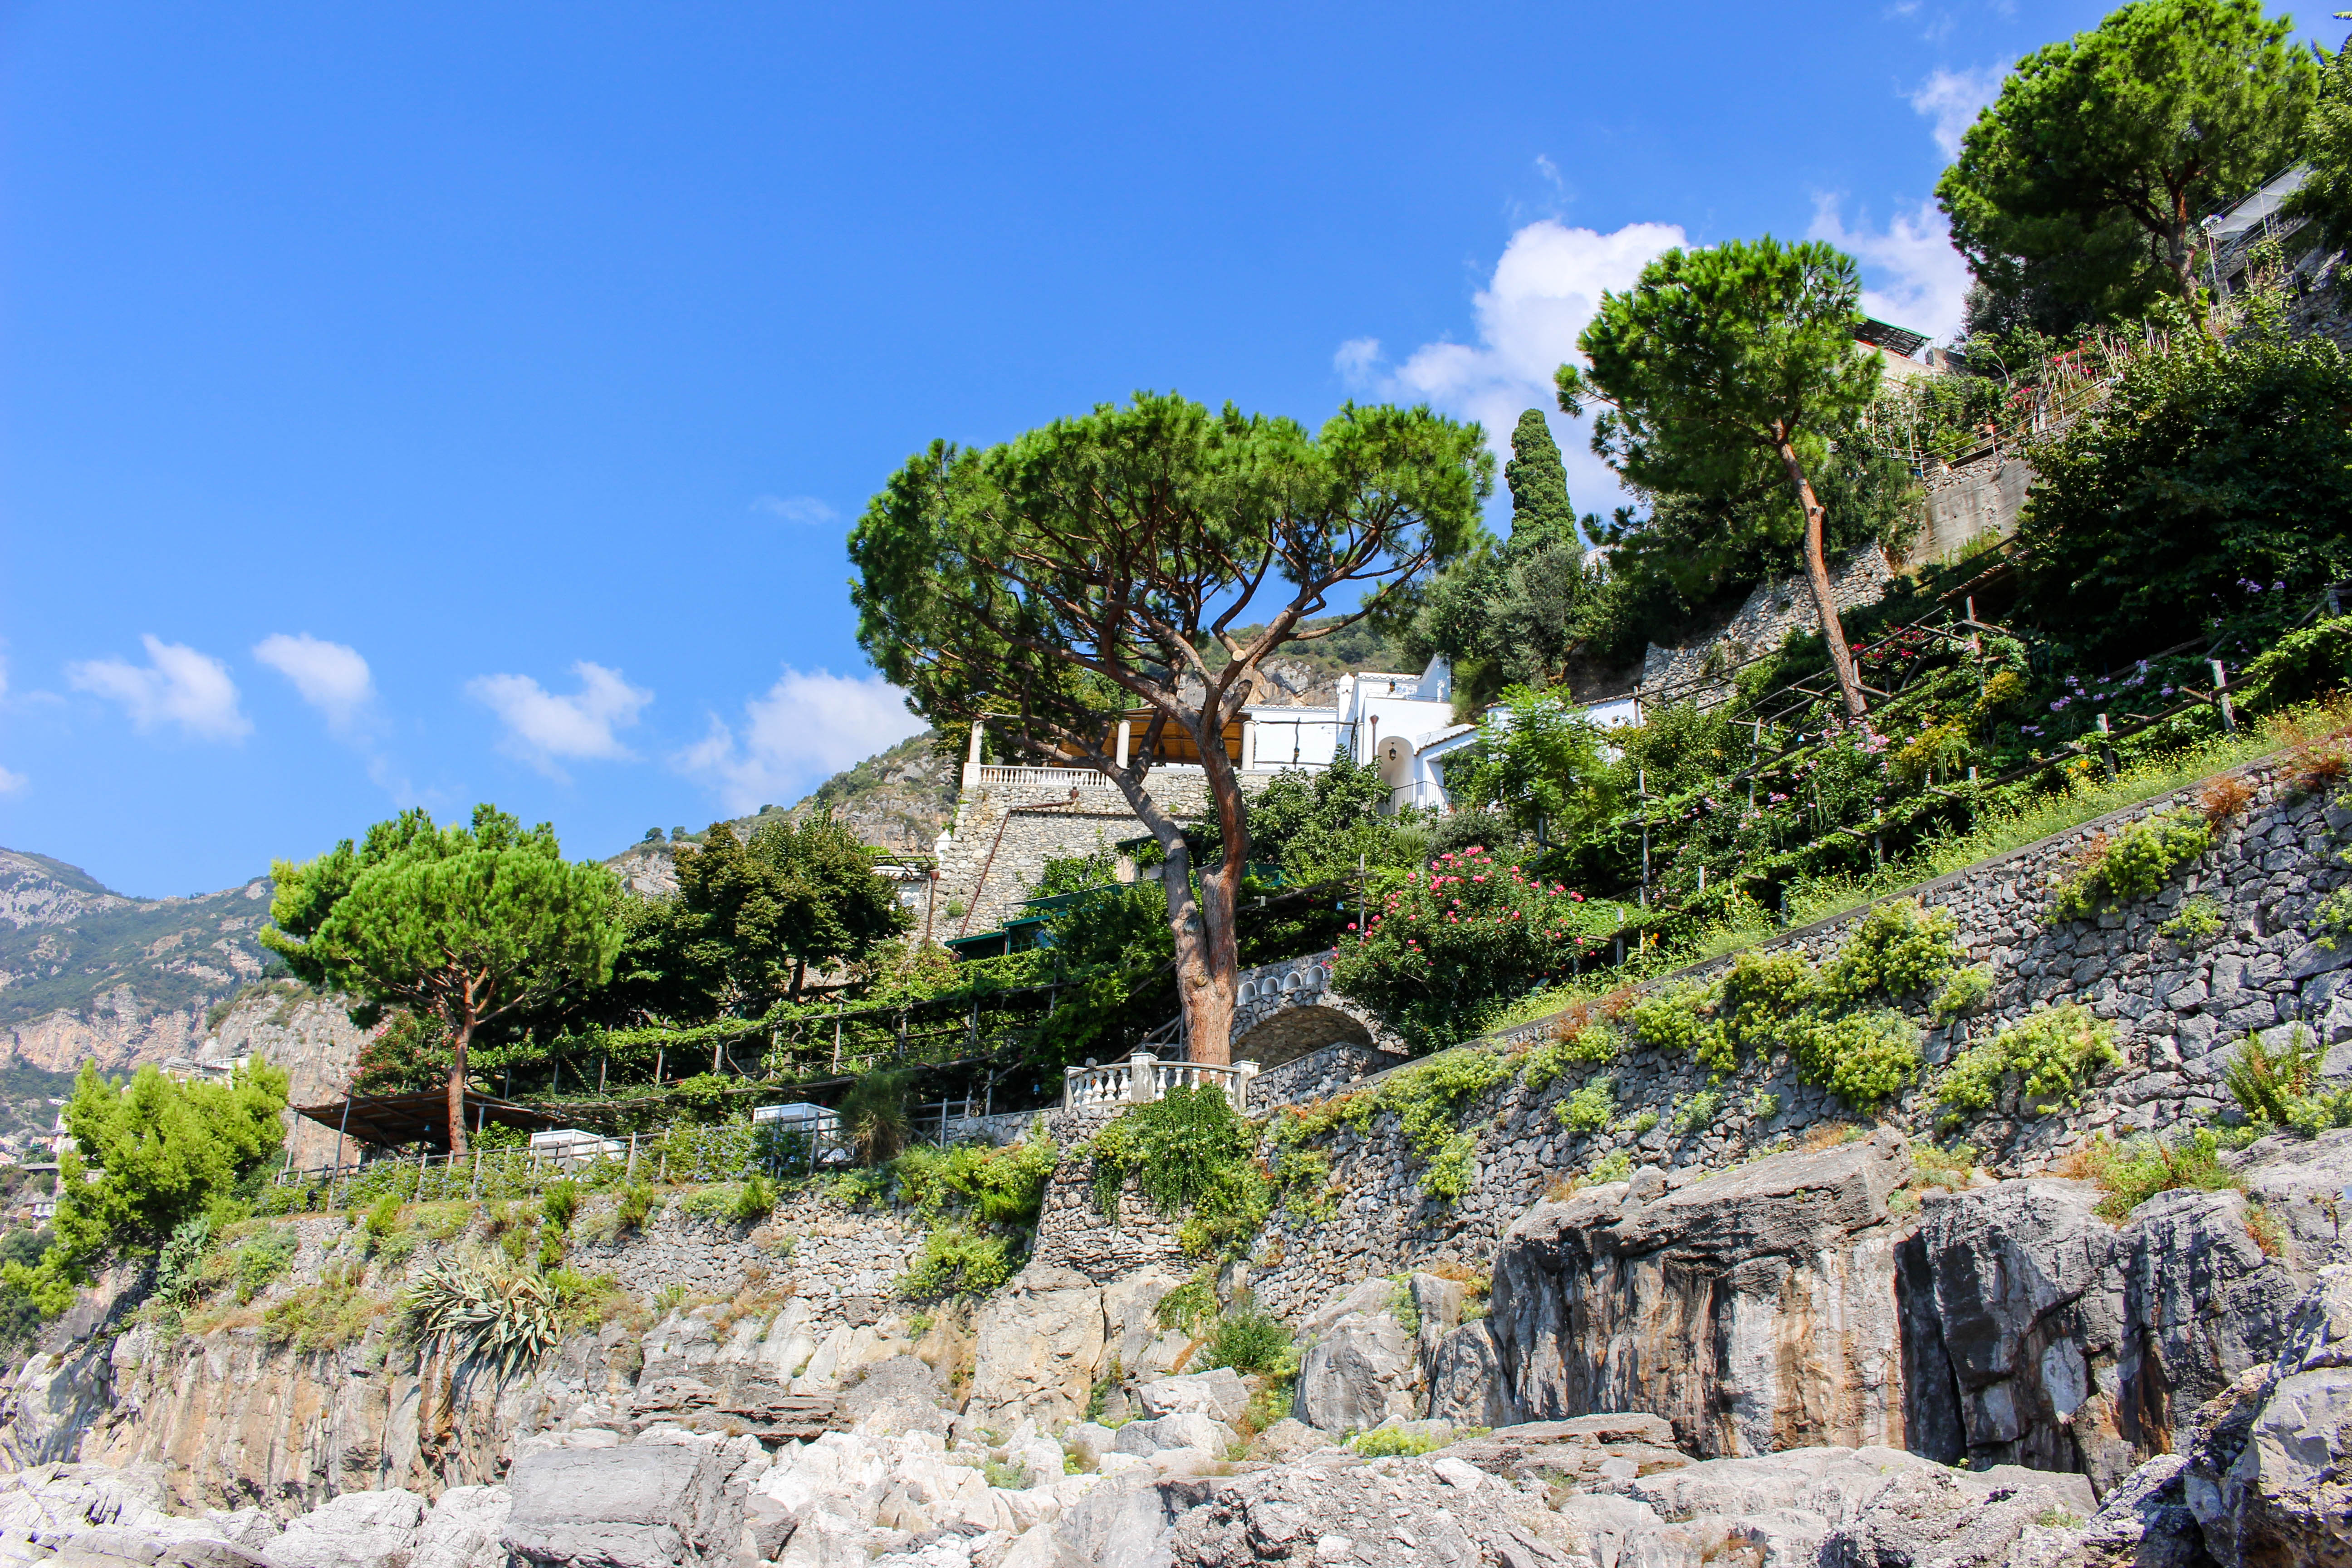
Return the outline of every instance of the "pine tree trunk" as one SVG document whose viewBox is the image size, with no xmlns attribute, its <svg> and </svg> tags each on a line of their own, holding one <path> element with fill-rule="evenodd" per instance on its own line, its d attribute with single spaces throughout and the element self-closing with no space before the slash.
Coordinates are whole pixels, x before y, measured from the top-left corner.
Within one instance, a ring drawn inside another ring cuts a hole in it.
<svg viewBox="0 0 2352 1568">
<path fill-rule="evenodd" d="M 452 1063 L 446 1084 L 446 1110 L 448 1120 L 448 1143 L 452 1163 L 463 1161 L 468 1152 L 465 1122 L 465 1089 L 467 1076 L 467 1057 L 472 1025 L 469 1019 L 455 1025 L 452 1037 Z"/>
<path fill-rule="evenodd" d="M 1777 451 L 1797 492 L 1805 519 L 1804 547 L 1808 578 L 1848 718 L 1859 720 L 1865 715 L 1866 706 L 1850 648 L 1845 640 L 1825 559 L 1824 510 L 1815 493 L 1791 441 L 1784 436 L 1775 444 Z"/>
</svg>

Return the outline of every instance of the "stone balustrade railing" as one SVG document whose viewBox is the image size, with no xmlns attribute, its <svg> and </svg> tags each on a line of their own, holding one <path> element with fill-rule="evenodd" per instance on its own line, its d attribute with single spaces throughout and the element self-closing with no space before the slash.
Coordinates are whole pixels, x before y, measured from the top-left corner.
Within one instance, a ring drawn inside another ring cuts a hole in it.
<svg viewBox="0 0 2352 1568">
<path fill-rule="evenodd" d="M 1221 1089 L 1236 1112 L 1248 1112 L 1248 1085 L 1258 1070 L 1255 1062 L 1244 1062 L 1227 1066 L 1160 1059 L 1149 1051 L 1137 1051 L 1127 1061 L 1098 1067 L 1066 1068 L 1062 1109 L 1071 1110 L 1153 1102 L 1163 1098 L 1171 1089 L 1213 1084 Z"/>
</svg>

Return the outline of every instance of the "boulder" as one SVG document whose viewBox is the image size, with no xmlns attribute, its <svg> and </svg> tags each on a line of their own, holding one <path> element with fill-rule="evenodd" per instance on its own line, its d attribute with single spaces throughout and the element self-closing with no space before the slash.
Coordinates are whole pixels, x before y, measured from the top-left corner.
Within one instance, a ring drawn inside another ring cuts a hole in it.
<svg viewBox="0 0 2352 1568">
<path fill-rule="evenodd" d="M 1230 1368 L 1218 1368 L 1209 1372 L 1159 1379 L 1138 1385 L 1135 1396 L 1148 1413 L 1155 1416 L 1181 1412 L 1202 1413 L 1225 1424 L 1238 1420 L 1246 1411 L 1252 1395 L 1241 1376 Z"/>
<path fill-rule="evenodd" d="M 981 1310 L 975 1324 L 976 1350 L 968 1410 L 1007 1422 L 1024 1414 L 1050 1427 L 1070 1420 L 1085 1410 L 1093 1383 L 1105 1364 L 1106 1328 L 1102 1290 L 1074 1271 L 1033 1264 Z"/>
<path fill-rule="evenodd" d="M 1483 1320 L 1465 1324 L 1444 1335 L 1428 1361 L 1429 1415 L 1463 1425 L 1497 1427 L 1514 1424 L 1515 1415 L 1492 1336 Z"/>
<path fill-rule="evenodd" d="M 1260 1457 L 1278 1462 L 1286 1462 L 1335 1446 L 1336 1440 L 1332 1436 L 1290 1417 L 1286 1417 L 1272 1424 L 1257 1436 L 1255 1447 Z"/>
<path fill-rule="evenodd" d="M 2312 1275 L 2324 1267 L 2352 1262 L 2352 1230 L 2339 1226 L 2336 1218 L 2344 1192 L 2352 1189 L 2352 1129 L 2336 1129 L 2308 1139 L 2290 1134 L 2271 1136 L 2256 1143 L 2238 1157 L 2250 1197 L 2261 1203 L 2284 1233 L 2290 1264 L 2302 1274 Z"/>
<path fill-rule="evenodd" d="M 1309 1316 L 1306 1327 L 1315 1339 L 1303 1356 L 1294 1388 L 1294 1410 L 1301 1421 L 1327 1431 L 1340 1432 L 1370 1428 L 1394 1415 L 1408 1418 L 1418 1414 L 1418 1363 L 1414 1344 L 1392 1310 L 1397 1288 L 1388 1280 L 1376 1279 L 1355 1285 L 1322 1312 Z"/>
<path fill-rule="evenodd" d="M 604 1449 L 541 1451 L 519 1459 L 509 1479 L 512 1505 L 501 1537 L 509 1553 L 536 1568 L 696 1568 L 734 1561 L 745 1516 L 743 1487 L 733 1479 L 735 1457 L 707 1440 Z"/>
<path fill-rule="evenodd" d="M 2326 1268 L 2293 1317 L 2284 1347 L 2270 1368 L 2234 1385 L 2189 1453 L 2183 1493 L 2213 1556 L 2224 1564 L 2260 1563 L 2265 1568 L 2317 1568 L 2344 1562 L 2345 1542 L 2352 1540 L 2352 1264 Z"/>
<path fill-rule="evenodd" d="M 2184 1477 L 2188 1462 L 2184 1455 L 2168 1454 L 2152 1458 L 2111 1489 L 2080 1534 L 2078 1544 L 2088 1563 L 2132 1563 L 2135 1568 L 2201 1568 L 2210 1562 L 2194 1515 L 2186 1504 Z"/>
<path fill-rule="evenodd" d="M 1110 1450 L 1145 1457 L 1175 1448 L 1196 1448 L 1214 1458 L 1223 1458 L 1238 1438 L 1231 1427 L 1200 1412 L 1186 1411 L 1151 1419 L 1131 1422 L 1117 1430 Z"/>
<path fill-rule="evenodd" d="M 502 1538 L 510 1505 L 510 1494 L 506 1487 L 473 1485 L 448 1489 L 433 1505 L 418 1531 L 407 1568 L 506 1568 L 507 1555 Z"/>
<path fill-rule="evenodd" d="M 269 1560 L 290 1568 L 409 1568 L 427 1510 L 424 1498 L 404 1489 L 348 1492 L 291 1521 L 267 1551 Z"/>
<path fill-rule="evenodd" d="M 1891 1478 L 1859 1518 L 1829 1530 L 1818 1549 L 1821 1568 L 2020 1568 L 2053 1563 L 2073 1544 L 2083 1520 L 2059 1490 L 2039 1487 L 2002 1487 L 1971 1484 L 1979 1479 L 1938 1466 L 1908 1467 Z"/>
<path fill-rule="evenodd" d="M 1693 1182 L 1652 1170 L 1635 1183 L 1590 1188 L 1561 1202 L 1539 1202 L 1509 1230 L 1497 1253 L 1487 1328 L 1513 1415 L 1544 1420 L 1630 1407 L 1665 1415 L 1682 1446 L 1706 1455 L 1762 1454 L 1801 1445 L 1899 1442 L 1903 1432 L 1893 1223 L 1885 1201 L 1910 1173 L 1908 1146 L 1897 1132 L 1887 1129 L 1834 1149 L 1777 1155 Z"/>
</svg>

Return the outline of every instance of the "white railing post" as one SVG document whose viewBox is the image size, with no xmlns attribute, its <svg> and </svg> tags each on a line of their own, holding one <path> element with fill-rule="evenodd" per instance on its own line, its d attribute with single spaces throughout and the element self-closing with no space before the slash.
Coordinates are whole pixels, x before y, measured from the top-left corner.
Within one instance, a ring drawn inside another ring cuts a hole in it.
<svg viewBox="0 0 2352 1568">
<path fill-rule="evenodd" d="M 1084 1069 L 1075 1067 L 1066 1067 L 1062 1101 L 1062 1110 L 1068 1110 L 1074 1108 L 1078 1083 Z"/>
<path fill-rule="evenodd" d="M 1158 1060 L 1151 1052 L 1139 1050 L 1130 1057 L 1127 1098 L 1129 1103 L 1149 1103 L 1158 1100 Z"/>
<path fill-rule="evenodd" d="M 1245 1061 L 1238 1065 L 1234 1083 L 1233 1101 L 1235 1111 L 1246 1113 L 1248 1108 L 1248 1092 L 1259 1069 L 1258 1064 L 1253 1061 Z"/>
</svg>

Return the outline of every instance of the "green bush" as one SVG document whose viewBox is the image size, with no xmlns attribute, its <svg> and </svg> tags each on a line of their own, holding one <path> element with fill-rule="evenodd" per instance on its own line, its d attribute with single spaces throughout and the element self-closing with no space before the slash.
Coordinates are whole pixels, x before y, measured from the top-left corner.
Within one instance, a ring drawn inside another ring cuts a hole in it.
<svg viewBox="0 0 2352 1568">
<path fill-rule="evenodd" d="M 1057 1163 L 1058 1153 L 1041 1117 L 1020 1142 L 1002 1148 L 968 1144 L 946 1150 L 918 1148 L 902 1154 L 893 1167 L 900 1195 L 930 1220 L 950 1213 L 973 1213 L 985 1223 L 1034 1229 L 1042 1204 L 1045 1186 Z"/>
<path fill-rule="evenodd" d="M 2036 1010 L 2001 1030 L 1993 1040 L 1959 1053 L 1934 1092 L 1948 1121 L 1958 1120 L 1967 1113 L 1986 1111 L 1997 1105 L 2002 1085 L 2014 1078 L 2029 1099 L 2043 1102 L 2060 1100 L 2079 1106 L 2084 1085 L 2102 1067 L 2119 1065 L 2122 1059 L 2113 1043 L 2114 1025 L 2097 1018 L 2077 1003 Z"/>
<path fill-rule="evenodd" d="M 651 1186 L 642 1183 L 631 1183 L 623 1191 L 614 1211 L 614 1229 L 616 1235 L 642 1231 L 653 1212 L 655 1194 Z"/>
<path fill-rule="evenodd" d="M 1088 1145 L 1093 1163 L 1092 1191 L 1098 1210 L 1116 1224 L 1120 1193 L 1132 1179 L 1146 1200 L 1163 1217 L 1185 1216 L 1179 1234 L 1183 1245 L 1196 1256 L 1232 1249 L 1255 1234 L 1271 1206 L 1272 1192 L 1254 1158 L 1257 1133 L 1215 1085 L 1173 1088 L 1160 1100 L 1130 1107 L 1110 1121 Z"/>
<path fill-rule="evenodd" d="M 2215 900 L 2200 895 L 2182 900 L 2173 918 L 2158 926 L 2161 934 L 2184 949 L 2197 947 L 2221 934 L 2226 923 L 2221 905 Z"/>
<path fill-rule="evenodd" d="M 1396 1113 L 1408 1143 L 1424 1163 L 1419 1180 L 1423 1193 L 1450 1203 L 1470 1190 L 1476 1142 L 1457 1127 L 1461 1114 L 1472 1101 L 1511 1076 L 1510 1069 L 1498 1057 L 1486 1051 L 1456 1050 L 1443 1053 L 1389 1078 L 1381 1090 L 1381 1108 Z"/>
<path fill-rule="evenodd" d="M 404 1298 L 408 1316 L 421 1336 L 462 1360 L 488 1363 L 504 1380 L 533 1365 L 562 1342 L 562 1315 L 553 1289 L 544 1279 L 526 1274 L 502 1274 L 451 1258 L 430 1268 L 411 1288 Z"/>
<path fill-rule="evenodd" d="M 1371 1458 L 1397 1456 L 1413 1457 L 1426 1454 L 1444 1446 L 1451 1440 L 1432 1434 L 1412 1433 L 1400 1428 L 1381 1427 L 1358 1434 L 1349 1444 L 1360 1457 Z"/>
<path fill-rule="evenodd" d="M 1787 1023 L 1810 1012 L 1817 1003 L 1816 976 L 1801 953 L 1786 952 L 1768 956 L 1753 952 L 1741 953 L 1723 983 L 1723 996 L 1719 1010 L 1727 1035 L 1735 1047 L 1762 1051 L 1782 1042 Z"/>
<path fill-rule="evenodd" d="M 541 1200 L 541 1211 L 545 1226 L 558 1235 L 568 1234 L 577 1211 L 581 1189 L 571 1179 L 559 1179 L 548 1184 Z"/>
<path fill-rule="evenodd" d="M 320 1283 L 302 1288 L 264 1310 L 261 1332 L 264 1343 L 273 1347 L 289 1345 L 300 1353 L 339 1349 L 361 1340 L 384 1304 L 362 1291 L 359 1282 L 360 1270 L 356 1268 L 331 1271 Z"/>
<path fill-rule="evenodd" d="M 1644 998 L 1634 1005 L 1627 1016 L 1635 1035 L 1643 1044 L 1664 1050 L 1692 1055 L 1720 1074 L 1730 1072 L 1737 1063 L 1723 1029 L 1706 1013 L 1706 992 L 1699 986 L 1682 986 Z"/>
<path fill-rule="evenodd" d="M 232 1258 L 233 1276 L 237 1301 L 249 1302 L 288 1270 L 299 1248 L 299 1236 L 290 1227 L 269 1226 L 255 1233 L 236 1248 Z"/>
<path fill-rule="evenodd" d="M 2062 881 L 2053 899 L 2057 912 L 2069 919 L 2089 919 L 2102 913 L 2117 913 L 2125 903 L 2148 897 L 2160 890 L 2177 868 L 2204 853 L 2211 845 L 2211 831 L 2201 816 L 2182 809 L 2132 823 L 2109 840 L 2085 853 L 2076 870 Z"/>
<path fill-rule="evenodd" d="M 1719 1090 L 1709 1089 L 1695 1095 L 1682 1109 L 1678 1119 L 1681 1130 L 1687 1133 L 1696 1133 L 1713 1124 L 1722 1109 L 1724 1097 Z"/>
<path fill-rule="evenodd" d="M 1955 971 L 1936 996 L 1931 1011 L 1938 1020 L 1948 1020 L 1971 1011 L 1981 1004 L 1991 993 L 1994 976 L 1989 965 L 1975 965 Z"/>
<path fill-rule="evenodd" d="M 2250 712 L 2267 712 L 2303 702 L 2352 683 L 2352 616 L 2338 616 L 2286 634 L 2248 663 L 2233 683 L 2240 703 Z"/>
<path fill-rule="evenodd" d="M 1657 1127 L 1662 1120 L 1660 1114 L 1655 1109 L 1645 1109 L 1636 1114 L 1622 1124 L 1622 1131 L 1636 1137 L 1644 1135 Z"/>
<path fill-rule="evenodd" d="M 919 1258 L 897 1284 L 899 1293 L 915 1300 L 934 1300 L 958 1297 L 982 1297 L 1003 1284 L 1014 1272 L 1015 1263 L 1010 1241 L 1006 1237 L 983 1235 L 953 1224 L 927 1232 Z"/>
<path fill-rule="evenodd" d="M 1587 1180 L 1595 1184 L 1607 1184 L 1628 1179 L 1633 1168 L 1631 1152 L 1622 1149 L 1613 1152 L 1593 1164 L 1587 1173 Z"/>
<path fill-rule="evenodd" d="M 1242 1373 L 1284 1378 L 1296 1373 L 1299 1355 L 1289 1331 L 1276 1319 L 1249 1308 L 1228 1312 L 1217 1321 L 1207 1341 L 1205 1367 L 1228 1367 Z"/>
<path fill-rule="evenodd" d="M 2092 1180 L 2106 1194 L 2097 1211 L 2109 1220 L 2119 1222 L 2149 1198 L 2162 1192 L 2179 1189 L 2218 1190 L 2242 1187 L 2242 1179 L 2221 1163 L 2219 1142 L 2210 1130 L 2198 1130 L 2189 1140 L 2168 1144 L 2152 1136 L 2139 1137 L 2119 1146 L 2103 1135 L 2084 1152 L 2084 1162 Z"/>
<path fill-rule="evenodd" d="M 729 1217 L 739 1224 L 750 1224 L 766 1218 L 776 1206 L 777 1194 L 762 1175 L 754 1172 L 734 1188 L 728 1212 Z"/>
<path fill-rule="evenodd" d="M 1781 1107 L 1781 1098 L 1778 1093 L 1759 1088 L 1752 1092 L 1744 1104 L 1744 1110 L 1753 1121 L 1766 1121 L 1778 1114 Z"/>
<path fill-rule="evenodd" d="M 1961 955 L 1953 939 L 1954 921 L 1948 910 L 1927 910 L 1916 902 L 1900 901 L 1874 907 L 1865 915 L 1822 977 L 1821 989 L 1831 1005 L 1853 1007 L 1876 995 L 1894 1000 L 1923 994 L 1944 984 Z"/>
<path fill-rule="evenodd" d="M 1613 1079 L 1601 1075 L 1586 1083 L 1558 1106 L 1557 1114 L 1562 1126 L 1574 1132 L 1588 1133 L 1598 1131 L 1609 1125 L 1616 1112 Z"/>
<path fill-rule="evenodd" d="M 2317 1088 L 2326 1052 L 2313 1032 L 2299 1024 L 2291 1027 L 2287 1043 L 2273 1054 L 2258 1035 L 2250 1034 L 2241 1047 L 2237 1059 L 2223 1069 L 2223 1081 L 2251 1121 L 2260 1128 L 2288 1128 L 2314 1137 L 2320 1131 L 2352 1125 L 2352 1089 L 2327 1094 Z"/>
<path fill-rule="evenodd" d="M 1828 1089 L 1852 1107 L 1867 1109 L 1916 1079 L 1922 1061 L 1917 1027 L 1901 1013 L 1885 1010 L 1815 1021 L 1796 1034 L 1790 1046 L 1804 1081 Z"/>
</svg>

